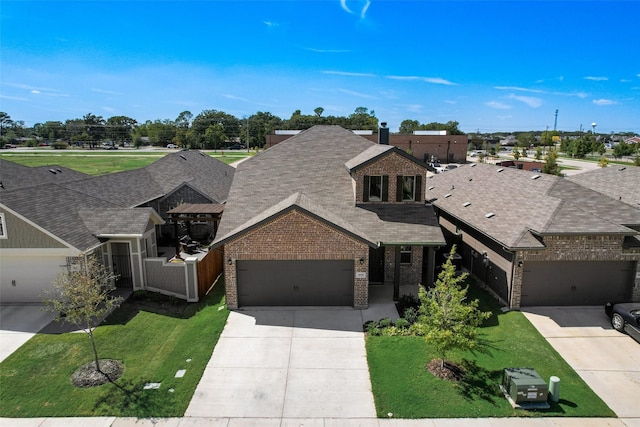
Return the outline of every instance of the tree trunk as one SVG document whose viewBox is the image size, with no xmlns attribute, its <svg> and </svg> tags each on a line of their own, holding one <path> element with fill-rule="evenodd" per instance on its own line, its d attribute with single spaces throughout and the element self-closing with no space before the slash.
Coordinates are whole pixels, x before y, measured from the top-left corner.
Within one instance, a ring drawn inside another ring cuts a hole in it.
<svg viewBox="0 0 640 427">
<path fill-rule="evenodd" d="M 98 354 L 93 334 L 93 330 L 89 329 L 88 335 L 89 335 L 91 342 L 94 355 L 95 364 L 96 368 L 97 371 L 102 373 L 102 372 L 99 365 L 99 361 Z"/>
</svg>

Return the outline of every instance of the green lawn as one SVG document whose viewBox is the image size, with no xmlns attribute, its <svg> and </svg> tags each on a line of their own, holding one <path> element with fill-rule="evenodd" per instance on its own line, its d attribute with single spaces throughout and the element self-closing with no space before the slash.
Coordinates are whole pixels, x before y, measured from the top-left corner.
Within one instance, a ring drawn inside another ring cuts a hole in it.
<svg viewBox="0 0 640 427">
<path fill-rule="evenodd" d="M 85 333 L 70 333 L 54 335 L 38 334 L 0 364 L 0 417 L 73 417 L 92 416 L 179 417 L 184 414 L 226 322 L 228 311 L 224 306 L 224 284 L 221 280 L 202 302 L 194 304 L 154 294 L 126 302 L 95 330 L 99 358 L 121 360 L 126 367 L 123 376 L 115 382 L 92 388 L 76 388 L 71 384 L 70 376 L 80 365 L 93 361 L 89 339 Z M 159 389 L 143 390 L 144 385 L 151 382 L 162 383 Z M 173 378 L 179 369 L 187 369 L 183 378 Z"/>
<path fill-rule="evenodd" d="M 52 150 L 48 152 L 19 153 L 13 152 L 0 153 L 0 158 L 28 166 L 42 166 L 55 165 L 65 167 L 91 175 L 99 175 L 145 167 L 169 153 L 167 152 L 118 151 L 107 152 L 78 151 L 56 151 Z M 243 159 L 250 154 L 243 152 L 223 153 L 219 151 L 215 153 L 207 153 L 211 156 L 228 164 Z"/>
<path fill-rule="evenodd" d="M 484 310 L 491 309 L 494 314 L 481 329 L 482 338 L 490 342 L 491 349 L 489 354 L 451 354 L 451 359 L 466 366 L 467 374 L 465 379 L 457 383 L 445 381 L 435 377 L 425 369 L 425 364 L 437 356 L 422 337 L 411 337 L 367 336 L 366 347 L 377 415 L 386 418 L 390 412 L 397 418 L 442 418 L 536 416 L 598 417 L 615 417 L 615 413 L 596 395 L 556 352 L 520 312 L 502 313 L 483 292 L 474 290 L 471 298 L 481 298 Z M 499 390 L 503 369 L 510 367 L 534 367 L 546 382 L 553 374 L 560 378 L 560 403 L 552 405 L 551 409 L 542 411 L 514 410 Z"/>
</svg>

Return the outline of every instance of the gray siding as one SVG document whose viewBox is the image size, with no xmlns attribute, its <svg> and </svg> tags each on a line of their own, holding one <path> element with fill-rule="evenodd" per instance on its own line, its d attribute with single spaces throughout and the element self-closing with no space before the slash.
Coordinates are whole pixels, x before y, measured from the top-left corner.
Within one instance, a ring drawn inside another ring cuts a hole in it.
<svg viewBox="0 0 640 427">
<path fill-rule="evenodd" d="M 0 239 L 0 248 L 8 249 L 9 248 L 15 249 L 22 248 L 36 248 L 40 249 L 47 248 L 66 248 L 66 246 L 38 229 L 12 214 L 3 210 L 0 210 L 5 216 L 7 239 Z"/>
</svg>

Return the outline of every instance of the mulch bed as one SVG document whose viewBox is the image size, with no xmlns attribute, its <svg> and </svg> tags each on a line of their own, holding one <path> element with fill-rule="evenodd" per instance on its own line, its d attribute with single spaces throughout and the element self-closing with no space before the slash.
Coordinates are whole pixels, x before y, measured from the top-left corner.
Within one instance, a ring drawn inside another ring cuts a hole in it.
<svg viewBox="0 0 640 427">
<path fill-rule="evenodd" d="M 439 378 L 450 381 L 458 381 L 464 377 L 464 369 L 460 366 L 453 362 L 447 361 L 443 364 L 441 359 L 434 359 L 426 364 L 425 368 L 433 375 Z"/>
<path fill-rule="evenodd" d="M 82 366 L 72 374 L 71 379 L 74 386 L 81 388 L 93 387 L 117 380 L 124 373 L 124 366 L 120 361 L 109 359 L 104 359 L 99 361 L 100 371 L 96 369 L 95 361 L 86 364 Z"/>
</svg>

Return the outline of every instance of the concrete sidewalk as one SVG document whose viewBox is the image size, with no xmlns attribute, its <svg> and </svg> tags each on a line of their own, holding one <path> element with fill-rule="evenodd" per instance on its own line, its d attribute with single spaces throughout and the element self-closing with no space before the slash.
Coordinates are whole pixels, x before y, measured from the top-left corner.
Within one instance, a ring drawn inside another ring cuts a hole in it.
<svg viewBox="0 0 640 427">
<path fill-rule="evenodd" d="M 584 418 L 501 418 L 419 419 L 413 420 L 362 418 L 343 419 L 329 418 L 284 419 L 280 418 L 221 418 L 199 417 L 148 419 L 104 417 L 92 418 L 43 418 L 21 419 L 0 419 L 0 426 L 5 427 L 161 427 L 319 427 L 640 427 L 640 419 Z"/>
</svg>

